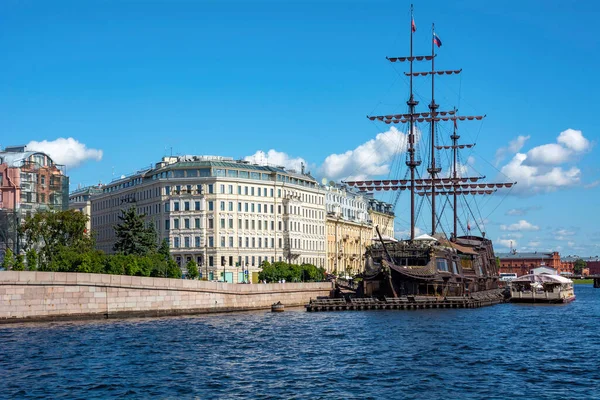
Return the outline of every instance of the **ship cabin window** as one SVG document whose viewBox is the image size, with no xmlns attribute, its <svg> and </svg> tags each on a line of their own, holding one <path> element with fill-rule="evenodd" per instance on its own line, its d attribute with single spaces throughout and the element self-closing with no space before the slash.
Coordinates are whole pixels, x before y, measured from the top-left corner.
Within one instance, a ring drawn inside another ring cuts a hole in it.
<svg viewBox="0 0 600 400">
<path fill-rule="evenodd" d="M 455 274 L 459 274 L 457 265 L 456 261 L 452 261 L 452 272 Z"/>
<path fill-rule="evenodd" d="M 438 258 L 436 259 L 437 269 L 439 271 L 448 271 L 448 264 L 446 259 L 442 258 Z"/>
</svg>

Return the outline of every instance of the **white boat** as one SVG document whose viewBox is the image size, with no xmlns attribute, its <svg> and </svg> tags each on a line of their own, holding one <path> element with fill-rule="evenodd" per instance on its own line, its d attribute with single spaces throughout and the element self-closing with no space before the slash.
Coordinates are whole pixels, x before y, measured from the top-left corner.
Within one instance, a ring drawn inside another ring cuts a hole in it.
<svg viewBox="0 0 600 400">
<path fill-rule="evenodd" d="M 557 303 L 566 303 L 575 299 L 573 281 L 567 278 L 558 275 L 542 273 L 543 274 L 531 274 L 522 276 L 512 280 L 510 287 L 511 295 L 510 302 Z"/>
</svg>

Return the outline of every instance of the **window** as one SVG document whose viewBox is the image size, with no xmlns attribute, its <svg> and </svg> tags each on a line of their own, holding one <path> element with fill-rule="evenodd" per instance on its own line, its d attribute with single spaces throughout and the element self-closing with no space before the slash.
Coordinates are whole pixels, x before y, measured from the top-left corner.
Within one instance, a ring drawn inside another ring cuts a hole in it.
<svg viewBox="0 0 600 400">
<path fill-rule="evenodd" d="M 190 246 L 190 237 L 186 237 L 188 236 L 184 237 L 184 246 L 185 248 L 189 248 Z"/>
<path fill-rule="evenodd" d="M 180 205 L 178 201 L 175 201 L 174 204 L 174 211 L 180 211 Z"/>
<path fill-rule="evenodd" d="M 208 203 L 208 207 L 209 211 L 213 211 L 214 209 L 214 203 L 213 201 L 209 201 Z"/>
<path fill-rule="evenodd" d="M 214 258 L 213 256 L 209 256 L 209 260 L 208 264 L 210 267 L 214 266 Z M 215 279 L 214 278 L 212 271 L 209 275 L 209 279 L 211 280 Z"/>
<path fill-rule="evenodd" d="M 257 205 L 258 213 L 260 213 L 262 212 L 262 206 L 260 203 Z"/>
<path fill-rule="evenodd" d="M 260 220 L 258 220 L 258 229 L 261 230 L 262 230 L 262 221 Z"/>
<path fill-rule="evenodd" d="M 272 214 L 274 211 L 274 206 L 272 205 L 270 205 L 270 213 Z"/>
<path fill-rule="evenodd" d="M 238 195 L 241 195 L 242 193 L 242 187 L 240 186 L 238 186 Z"/>
<path fill-rule="evenodd" d="M 170 202 L 165 202 L 164 207 L 164 209 L 165 213 L 170 212 Z"/>
<path fill-rule="evenodd" d="M 251 195 L 254 196 L 255 194 L 255 188 L 253 187 L 251 187 Z"/>
<path fill-rule="evenodd" d="M 242 227 L 242 219 L 238 219 L 238 229 L 242 229 L 243 225 Z"/>
<path fill-rule="evenodd" d="M 185 218 L 184 221 L 184 228 L 186 229 L 190 229 L 190 220 L 189 218 Z M 185 247 L 190 247 L 188 246 L 187 246 Z"/>
<path fill-rule="evenodd" d="M 171 191 L 171 187 L 169 186 L 165 186 L 165 193 L 166 195 L 170 195 Z"/>
<path fill-rule="evenodd" d="M 208 229 L 214 229 L 214 221 L 212 218 L 208 220 Z"/>
<path fill-rule="evenodd" d="M 242 237 L 238 237 L 238 247 L 241 248 L 243 243 L 243 239 Z"/>
<path fill-rule="evenodd" d="M 252 238 L 252 248 L 255 248 L 256 246 L 256 242 L 255 238 Z"/>
<path fill-rule="evenodd" d="M 234 237 L 230 236 L 229 239 L 229 247 L 234 247 Z"/>
<path fill-rule="evenodd" d="M 270 189 L 270 197 L 274 197 L 274 189 Z"/>
<path fill-rule="evenodd" d="M 220 193 L 225 194 L 225 185 L 221 184 L 220 187 Z"/>
<path fill-rule="evenodd" d="M 214 238 L 213 236 L 209 236 L 208 239 L 208 246 L 210 247 L 214 247 Z M 212 265 L 212 261 L 211 260 L 210 265 Z M 210 258 L 212 258 L 211 256 Z"/>
<path fill-rule="evenodd" d="M 437 258 L 436 261 L 436 263 L 438 271 L 448 271 L 448 269 L 447 260 L 442 258 Z"/>
<path fill-rule="evenodd" d="M 249 246 L 249 239 L 247 236 L 245 239 L 245 247 L 248 248 Z"/>
<path fill-rule="evenodd" d="M 180 246 L 180 239 L 179 237 L 175 237 L 174 240 L 174 246 L 175 248 L 179 248 Z"/>
<path fill-rule="evenodd" d="M 165 230 L 169 230 L 170 228 L 170 221 L 171 220 L 167 219 L 165 221 Z"/>
<path fill-rule="evenodd" d="M 452 261 L 452 271 L 454 274 L 458 274 L 458 270 L 456 261 Z"/>
<path fill-rule="evenodd" d="M 255 204 L 253 203 L 251 203 L 251 212 L 255 212 Z"/>
<path fill-rule="evenodd" d="M 179 229 L 179 220 L 180 219 L 176 218 L 174 220 L 174 229 Z"/>
<path fill-rule="evenodd" d="M 214 189 L 213 184 L 209 184 L 208 187 L 208 192 L 209 194 L 213 194 L 214 193 Z"/>
<path fill-rule="evenodd" d="M 190 203 L 191 202 L 187 201 L 185 202 L 184 203 L 184 210 L 186 211 L 190 211 Z"/>
<path fill-rule="evenodd" d="M 201 247 L 201 241 L 199 236 L 196 236 L 195 239 L 195 247 L 197 248 Z"/>
<path fill-rule="evenodd" d="M 230 211 L 234 211 L 234 209 L 233 202 L 229 202 L 228 205 L 228 210 Z"/>
<path fill-rule="evenodd" d="M 238 212 L 242 212 L 242 203 L 240 202 L 238 202 Z"/>
<path fill-rule="evenodd" d="M 261 248 L 262 246 L 262 238 L 258 238 L 258 247 Z"/>
<path fill-rule="evenodd" d="M 226 202 L 222 201 L 220 203 L 220 209 L 221 211 L 225 211 L 225 203 Z"/>
<path fill-rule="evenodd" d="M 220 227 L 221 229 L 225 229 L 225 220 L 226 219 L 222 218 L 220 220 Z"/>
<path fill-rule="evenodd" d="M 233 194 L 234 192 L 233 185 L 229 185 L 228 188 L 228 192 L 229 194 Z"/>
<path fill-rule="evenodd" d="M 226 243 L 225 241 L 225 237 L 223 236 L 222 235 L 220 239 L 221 243 L 221 247 L 225 247 Z"/>
<path fill-rule="evenodd" d="M 248 212 L 249 210 L 249 206 L 247 202 L 244 204 L 245 210 L 245 212 Z"/>
<path fill-rule="evenodd" d="M 229 229 L 233 229 L 233 219 L 229 219 L 228 224 Z"/>
<path fill-rule="evenodd" d="M 196 229 L 200 229 L 200 218 L 195 218 L 195 223 L 194 225 Z"/>
</svg>

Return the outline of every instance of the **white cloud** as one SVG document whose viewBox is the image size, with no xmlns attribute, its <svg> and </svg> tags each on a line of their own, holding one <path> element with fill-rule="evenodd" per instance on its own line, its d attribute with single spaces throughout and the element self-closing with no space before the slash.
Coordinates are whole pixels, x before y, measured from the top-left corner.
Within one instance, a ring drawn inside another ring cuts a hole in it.
<svg viewBox="0 0 600 400">
<path fill-rule="evenodd" d="M 516 223 L 509 225 L 501 225 L 500 228 L 503 231 L 536 231 L 540 229 L 538 226 L 532 224 L 525 220 L 521 220 Z"/>
<path fill-rule="evenodd" d="M 578 153 L 586 151 L 590 148 L 590 142 L 583 136 L 581 131 L 572 129 L 568 129 L 560 133 L 559 137 L 557 138 L 557 142 L 562 144 L 568 148 Z"/>
<path fill-rule="evenodd" d="M 389 173 L 390 169 L 390 162 L 395 155 L 405 152 L 407 145 L 407 136 L 405 133 L 398 131 L 395 127 L 391 127 L 388 131 L 377 134 L 375 138 L 368 141 L 360 145 L 353 150 L 349 150 L 341 154 L 332 154 L 327 157 L 321 167 L 321 174 L 329 180 L 345 180 L 350 179 L 361 180 L 368 177 L 384 175 Z M 419 136 L 419 131 L 414 132 L 417 140 Z"/>
<path fill-rule="evenodd" d="M 585 189 L 590 189 L 598 186 L 599 184 L 600 186 L 600 180 L 597 180 L 585 185 L 584 186 Z"/>
<path fill-rule="evenodd" d="M 505 215 L 512 216 L 522 216 L 526 215 L 529 211 L 533 211 L 541 209 L 541 207 L 539 206 L 528 206 L 530 207 L 517 208 L 508 210 Z"/>
<path fill-rule="evenodd" d="M 511 233 L 502 235 L 502 238 L 519 238 L 523 237 L 523 235 L 522 233 L 514 232 L 516 233 Z"/>
<path fill-rule="evenodd" d="M 558 165 L 567 162 L 572 154 L 571 150 L 558 144 L 553 143 L 538 146 L 528 151 L 526 160 L 528 165 Z"/>
<path fill-rule="evenodd" d="M 74 168 L 80 165 L 84 162 L 90 160 L 100 161 L 104 155 L 102 150 L 86 148 L 86 145 L 71 137 L 67 138 L 60 138 L 50 141 L 45 140 L 40 142 L 32 141 L 27 144 L 27 150 L 34 151 L 40 151 L 49 155 L 53 159 L 55 163 L 65 165 L 70 168 Z"/>
<path fill-rule="evenodd" d="M 579 185 L 581 181 L 581 170 L 576 166 L 561 166 L 561 164 L 576 162 L 581 154 L 591 149 L 591 143 L 583 135 L 581 131 L 568 129 L 559 134 L 555 143 L 545 144 L 532 148 L 526 153 L 516 153 L 510 161 L 501 168 L 501 173 L 518 183 L 510 193 L 527 195 L 548 192 Z"/>
<path fill-rule="evenodd" d="M 271 148 L 266 154 L 263 150 L 259 150 L 252 155 L 244 158 L 247 161 L 261 165 L 282 166 L 288 169 L 292 169 L 300 172 L 302 168 L 302 164 L 307 168 L 307 163 L 303 158 L 299 157 L 294 158 L 283 152 L 279 152 Z"/>
<path fill-rule="evenodd" d="M 538 247 L 542 244 L 541 243 L 540 241 L 530 241 L 528 244 L 528 246 L 533 248 Z"/>
<path fill-rule="evenodd" d="M 574 247 L 575 246 L 575 242 L 570 241 L 566 244 L 570 247 Z"/>
<path fill-rule="evenodd" d="M 398 231 L 394 232 L 396 238 L 409 238 L 410 236 L 410 228 L 409 228 L 406 230 Z M 422 234 L 423 232 L 421 229 L 416 226 L 415 227 L 415 236 L 418 236 Z"/>
<path fill-rule="evenodd" d="M 516 240 L 502 239 L 500 239 L 500 238 L 493 242 L 495 246 L 503 247 L 508 248 L 514 248 L 518 246 L 518 242 Z"/>
<path fill-rule="evenodd" d="M 570 231 L 565 229 L 561 229 L 554 232 L 554 233 L 561 236 L 571 236 L 575 235 L 575 233 L 574 231 Z"/>
<path fill-rule="evenodd" d="M 508 146 L 500 148 L 496 151 L 495 160 L 495 164 L 498 165 L 498 163 L 504 159 L 507 154 L 514 154 L 521 150 L 525 143 L 531 136 L 525 136 L 519 135 L 517 138 L 510 141 Z"/>
</svg>

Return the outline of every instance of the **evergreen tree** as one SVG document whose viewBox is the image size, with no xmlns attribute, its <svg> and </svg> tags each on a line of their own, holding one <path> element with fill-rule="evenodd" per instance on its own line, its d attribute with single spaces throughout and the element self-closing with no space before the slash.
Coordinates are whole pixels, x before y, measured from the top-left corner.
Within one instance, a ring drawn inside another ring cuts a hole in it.
<svg viewBox="0 0 600 400">
<path fill-rule="evenodd" d="M 28 250 L 26 254 L 27 268 L 28 270 L 33 271 L 37 270 L 38 259 L 38 255 L 36 250 L 33 248 L 29 250 Z"/>
<path fill-rule="evenodd" d="M 186 264 L 187 272 L 188 270 L 187 277 L 190 279 L 196 279 L 199 275 L 198 267 L 195 261 L 191 260 Z"/>
<path fill-rule="evenodd" d="M 167 261 L 170 259 L 170 249 L 169 242 L 167 238 L 165 238 L 161 243 L 159 248 L 158 249 L 158 254 L 162 255 L 164 260 Z"/>
<path fill-rule="evenodd" d="M 119 253 L 127 255 L 131 254 L 138 255 L 145 255 L 156 251 L 156 232 L 152 223 L 147 229 L 144 225 L 144 220 L 145 214 L 137 214 L 136 208 L 133 206 L 126 210 L 121 210 L 121 214 L 119 217 L 120 223 L 114 227 L 117 239 L 113 249 Z"/>
<path fill-rule="evenodd" d="M 15 263 L 14 255 L 11 249 L 7 248 L 5 252 L 4 258 L 3 260 L 2 267 L 6 270 L 11 270 Z"/>
<path fill-rule="evenodd" d="M 15 258 L 15 262 L 13 268 L 13 270 L 18 271 L 24 271 L 25 269 L 24 257 L 22 254 L 18 254 Z"/>
</svg>

